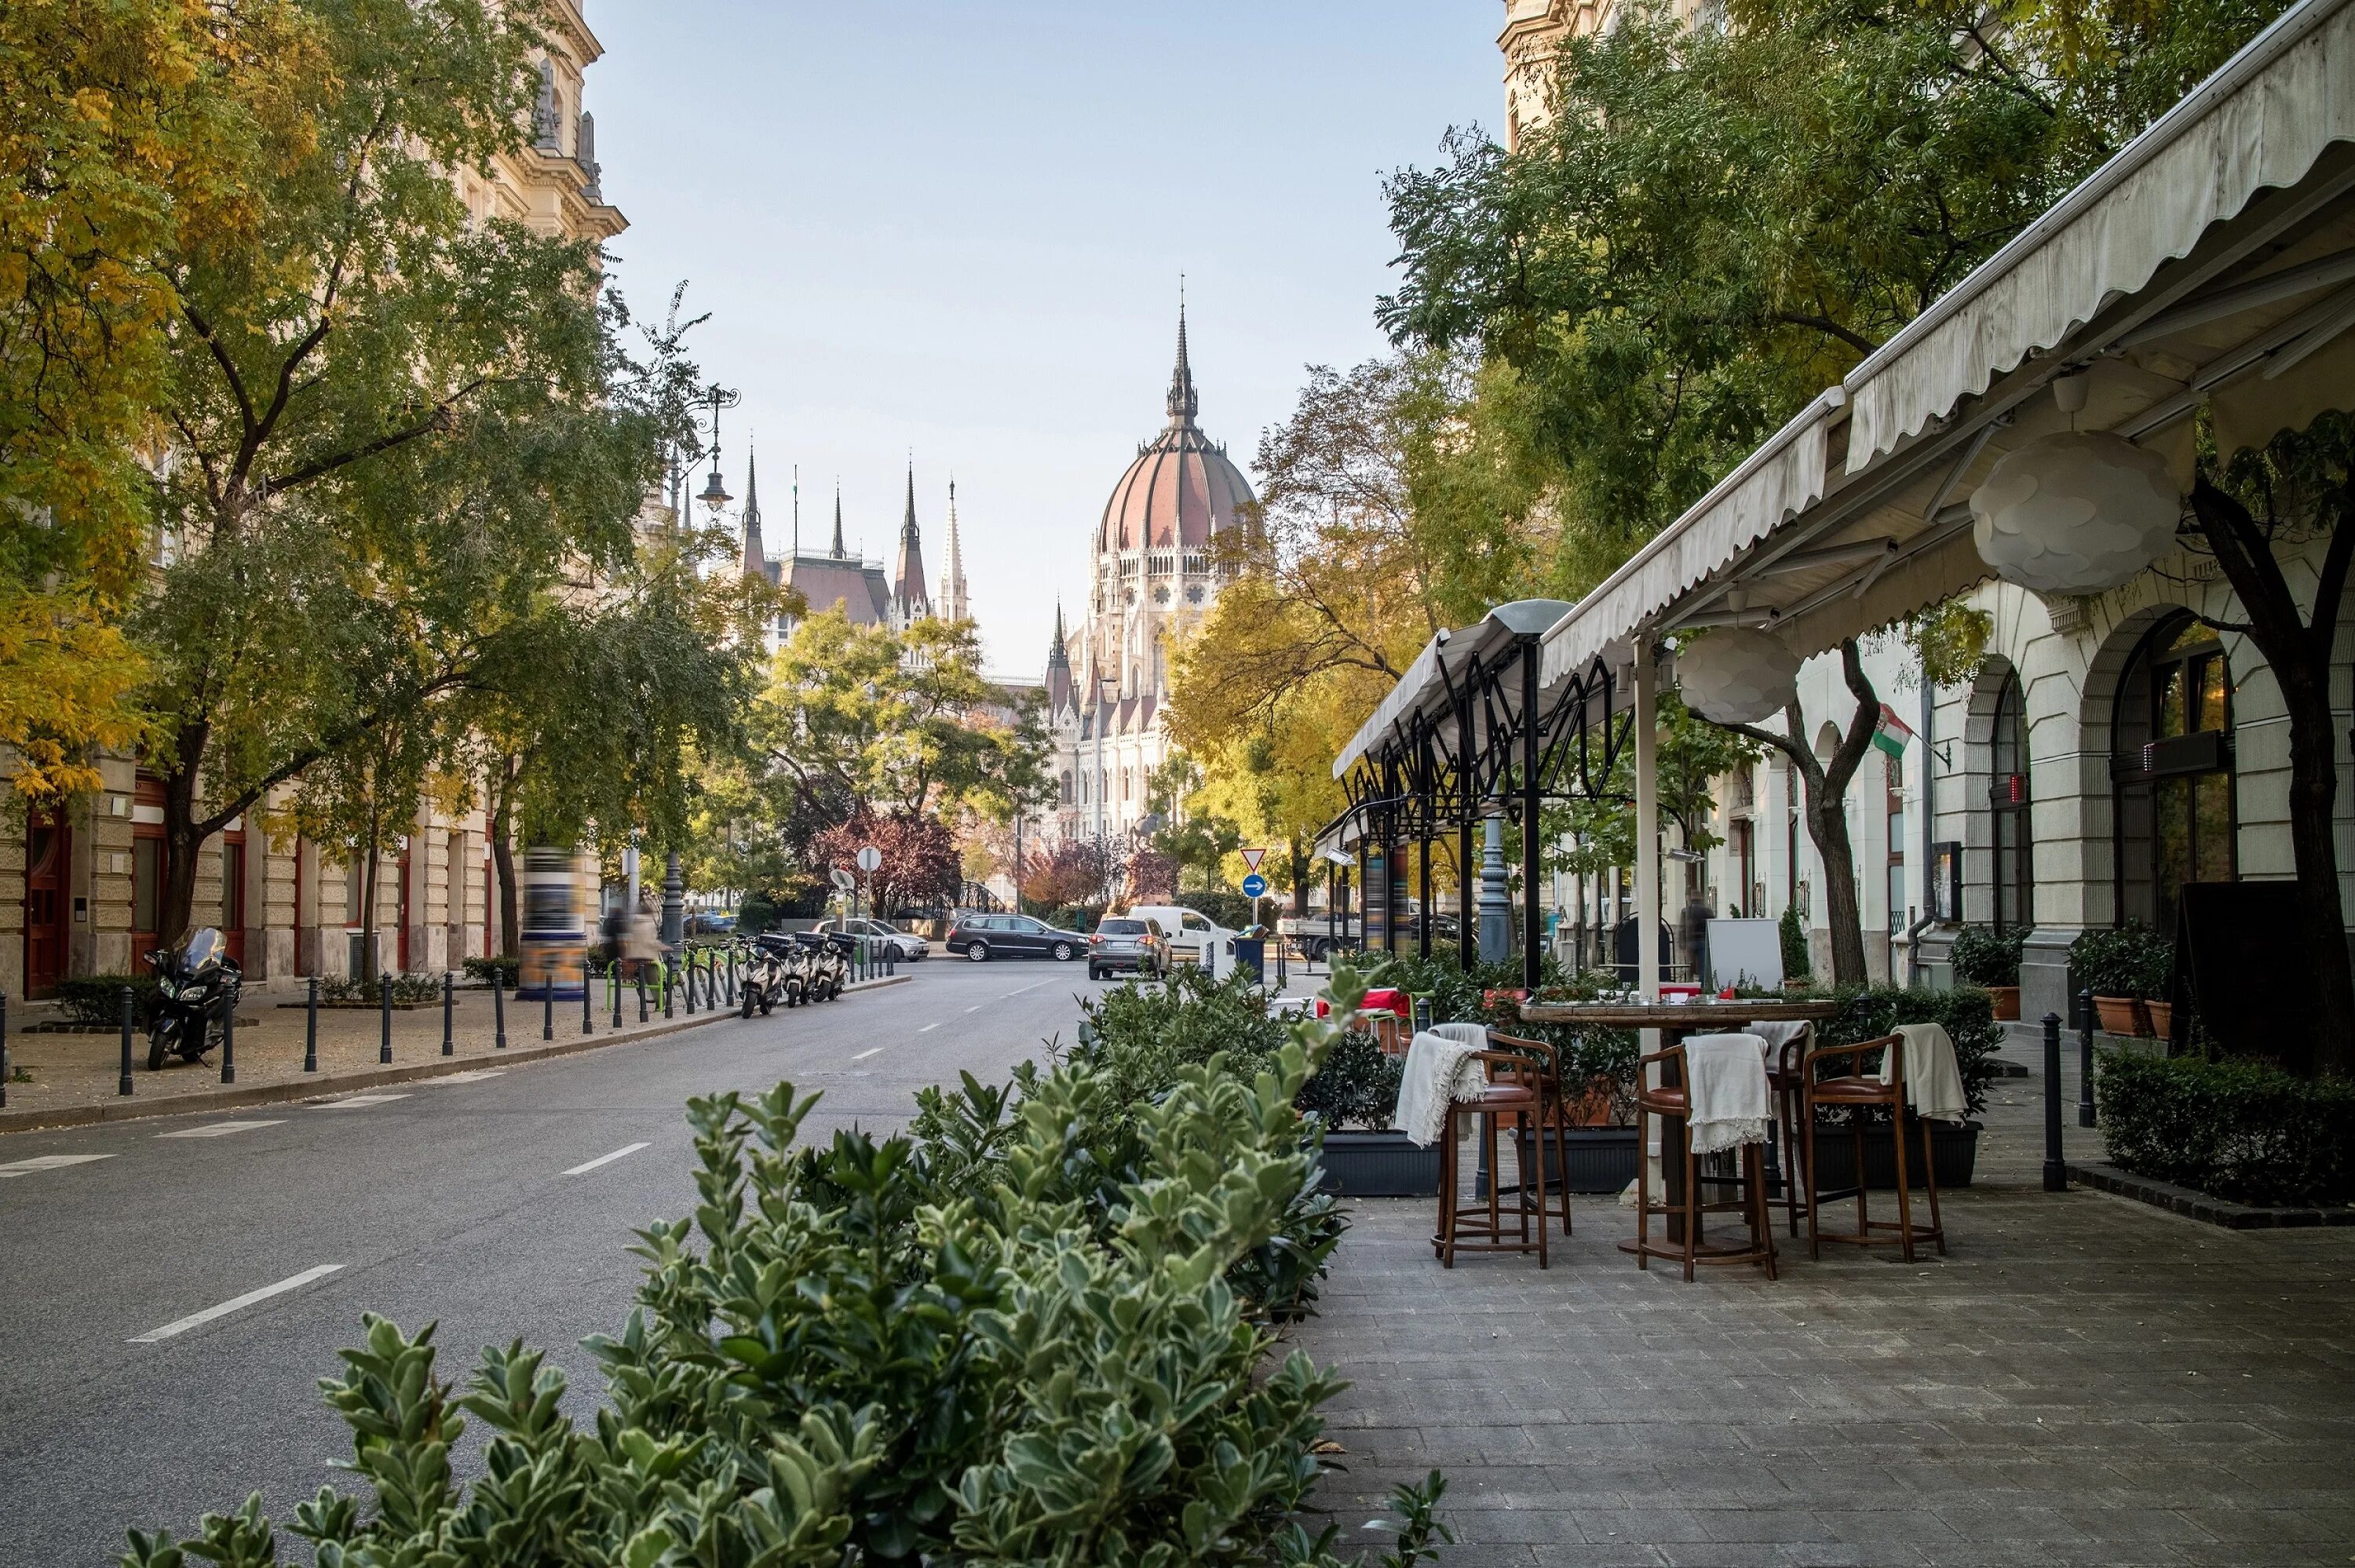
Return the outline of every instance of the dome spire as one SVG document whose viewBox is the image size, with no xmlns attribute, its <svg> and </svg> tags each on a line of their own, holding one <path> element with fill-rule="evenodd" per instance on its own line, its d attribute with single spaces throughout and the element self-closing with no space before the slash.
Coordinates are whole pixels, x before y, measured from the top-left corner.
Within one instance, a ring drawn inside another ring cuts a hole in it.
<svg viewBox="0 0 2355 1568">
<path fill-rule="evenodd" d="M 837 480 L 835 500 L 834 527 L 831 554 L 836 558 L 842 558 L 846 556 L 839 483 Z"/>
<path fill-rule="evenodd" d="M 1188 360 L 1182 274 L 1176 361 L 1167 401 L 1167 409 L 1173 425 L 1190 425 L 1199 411 L 1199 400 Z"/>
</svg>

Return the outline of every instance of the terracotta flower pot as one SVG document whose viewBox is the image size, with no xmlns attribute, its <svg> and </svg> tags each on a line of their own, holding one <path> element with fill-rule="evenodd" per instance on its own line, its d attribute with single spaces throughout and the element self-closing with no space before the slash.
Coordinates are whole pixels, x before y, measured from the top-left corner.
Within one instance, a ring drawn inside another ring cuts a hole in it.
<svg viewBox="0 0 2355 1568">
<path fill-rule="evenodd" d="M 2169 1002 L 2147 1001 L 2142 1004 L 2147 1016 L 2151 1033 L 2160 1040 L 2171 1040 L 2172 1004 Z"/>
<path fill-rule="evenodd" d="M 2008 986 L 1989 986 L 1985 988 L 1992 1001 L 1992 1018 L 1998 1022 L 2018 1021 L 2020 1017 L 2020 990 L 2017 985 Z"/>
<path fill-rule="evenodd" d="M 2097 996 L 2094 999 L 2102 1032 L 2118 1035 L 2137 1036 L 2147 1033 L 2147 1021 L 2137 998 Z"/>
</svg>

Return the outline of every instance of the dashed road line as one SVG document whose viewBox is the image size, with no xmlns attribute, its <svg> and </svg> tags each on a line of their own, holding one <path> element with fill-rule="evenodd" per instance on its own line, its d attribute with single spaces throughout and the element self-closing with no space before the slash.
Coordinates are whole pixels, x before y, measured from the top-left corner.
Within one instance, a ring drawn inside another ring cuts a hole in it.
<svg viewBox="0 0 2355 1568">
<path fill-rule="evenodd" d="M 563 1171 L 562 1175 L 570 1176 L 583 1174 L 624 1158 L 651 1146 L 647 1141 L 639 1141 L 589 1160 Z"/>
<path fill-rule="evenodd" d="M 1004 994 L 1004 999 L 1009 999 L 1024 994 L 1029 991 L 1037 989 L 1050 982 L 1042 980 Z"/>
<path fill-rule="evenodd" d="M 502 1075 L 506 1068 L 484 1068 L 469 1070 L 429 1080 L 432 1084 L 438 1086 L 448 1086 L 476 1082 Z"/>
<path fill-rule="evenodd" d="M 351 1108 L 363 1108 L 389 1103 L 410 1097 L 406 1092 L 388 1094 L 367 1094 L 352 1096 L 322 1104 L 313 1107 L 326 1110 Z"/>
<path fill-rule="evenodd" d="M 156 1134 L 156 1139 L 207 1139 L 229 1135 L 282 1124 L 282 1118 L 263 1120 L 235 1120 L 219 1122 Z"/>
<path fill-rule="evenodd" d="M 854 1055 L 849 1059 L 853 1062 L 862 1061 L 879 1054 L 882 1048 L 879 1046 L 864 1051 Z"/>
<path fill-rule="evenodd" d="M 155 1343 L 288 1291 L 293 1290 L 344 1268 L 342 1264 L 323 1264 L 174 1321 L 126 1341 L 134 1344 Z"/>
<path fill-rule="evenodd" d="M 977 1004 L 968 1007 L 965 1011 L 968 1014 L 974 1012 L 980 1011 L 982 1004 Z"/>
<path fill-rule="evenodd" d="M 0 1165 L 0 1179 L 9 1179 L 113 1158 L 111 1153 L 37 1156 Z"/>
<path fill-rule="evenodd" d="M 942 1026 L 936 1022 L 921 1027 L 916 1033 L 925 1033 L 930 1032 Z"/>
</svg>

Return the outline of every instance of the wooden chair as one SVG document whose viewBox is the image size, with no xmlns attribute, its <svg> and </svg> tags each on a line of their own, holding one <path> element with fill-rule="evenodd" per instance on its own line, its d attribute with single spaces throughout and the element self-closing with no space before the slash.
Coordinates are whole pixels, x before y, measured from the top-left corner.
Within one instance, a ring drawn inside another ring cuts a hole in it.
<svg viewBox="0 0 2355 1568">
<path fill-rule="evenodd" d="M 1673 1207 L 1664 1200 L 1659 1213 L 1678 1220 L 1682 1240 L 1666 1237 L 1658 1246 L 1650 1242 L 1649 1221 L 1652 1215 L 1646 1119 L 1653 1117 L 1689 1119 L 1690 1110 L 1686 1049 L 1680 1044 L 1638 1057 L 1639 1090 L 1637 1097 L 1638 1231 L 1632 1248 L 1642 1270 L 1654 1256 L 1681 1263 L 1686 1282 L 1692 1281 L 1697 1264 L 1763 1264 L 1769 1280 L 1778 1277 L 1762 1143 L 1743 1144 L 1736 1153 L 1740 1171 L 1732 1177 L 1705 1173 L 1688 1136 L 1679 1139 L 1681 1153 L 1662 1137 L 1662 1160 L 1680 1160 L 1682 1196 Z M 1739 1213 L 1750 1230 L 1748 1245 L 1703 1243 L 1701 1216 L 1713 1213 Z M 1702 1201 L 1703 1186 L 1734 1186 L 1735 1198 L 1713 1202 Z M 1655 1065 L 1660 1068 L 1657 1086 L 1651 1083 Z"/>
<path fill-rule="evenodd" d="M 1812 1033 L 1811 1030 L 1783 1044 L 1769 1075 L 1774 1098 L 1778 1134 L 1777 1168 L 1790 1237 L 1798 1237 L 1800 1213 L 1806 1208 L 1802 1141 L 1803 1077 Z"/>
<path fill-rule="evenodd" d="M 1478 1101 L 1450 1101 L 1443 1132 L 1438 1234 L 1433 1236 L 1434 1252 L 1445 1267 L 1453 1268 L 1457 1252 L 1536 1252 L 1540 1269 L 1549 1267 L 1545 1203 L 1545 1175 L 1541 1151 L 1533 1167 L 1536 1224 L 1532 1232 L 1530 1196 L 1526 1181 L 1515 1189 L 1515 1202 L 1509 1213 L 1502 1206 L 1494 1155 L 1507 1122 L 1513 1126 L 1517 1150 L 1525 1128 L 1535 1144 L 1554 1105 L 1550 1086 L 1559 1079 L 1553 1050 L 1539 1043 L 1513 1041 L 1508 1049 L 1478 1051 L 1470 1058 L 1482 1063 L 1487 1083 Z M 1459 1201 L 1459 1127 L 1467 1119 L 1478 1128 L 1492 1156 L 1487 1199 L 1467 1205 Z M 1517 1237 L 1507 1239 L 1507 1221 L 1517 1226 Z"/>
<path fill-rule="evenodd" d="M 1801 1069 L 1800 1097 L 1806 1154 L 1804 1163 L 1811 1257 L 1819 1257 L 1823 1240 L 1861 1245 L 1899 1244 L 1904 1261 L 1914 1261 L 1916 1242 L 1934 1242 L 1941 1256 L 1947 1251 L 1941 1218 L 1928 1121 L 1916 1116 L 1911 1118 L 1921 1130 L 1921 1169 L 1927 1192 L 1931 1223 L 1925 1227 L 1913 1223 L 1905 1122 L 1909 1119 L 1902 1034 L 1892 1034 L 1847 1046 L 1820 1048 L 1808 1052 Z M 1868 1113 L 1875 1107 L 1887 1108 L 1891 1119 L 1898 1219 L 1872 1221 L 1868 1209 L 1864 1127 Z M 1818 1189 L 1816 1131 L 1819 1110 L 1838 1107 L 1850 1112 L 1856 1186 L 1826 1192 Z M 1818 1224 L 1821 1203 L 1854 1196 L 1857 1206 L 1857 1230 L 1823 1234 Z M 1862 1056 L 1884 1047 L 1891 1054 L 1888 1084 L 1863 1073 Z M 1841 1057 L 1852 1064 L 1847 1074 L 1824 1077 L 1819 1065 Z"/>
<path fill-rule="evenodd" d="M 1540 1042 L 1490 1032 L 1489 1039 L 1502 1048 L 1551 1064 L 1551 1075 L 1547 1086 L 1545 1118 L 1529 1141 L 1527 1156 L 1522 1155 L 1520 1143 L 1516 1141 L 1517 1170 L 1526 1171 L 1531 1162 L 1542 1167 L 1546 1155 L 1546 1140 L 1550 1135 L 1554 1150 L 1552 1186 L 1563 1236 L 1573 1234 L 1569 1192 L 1564 1183 L 1570 1165 L 1567 1135 L 1572 1126 L 1570 1104 L 1561 1074 L 1559 1051 Z M 1491 1155 L 1491 1186 L 1495 1185 L 1495 1155 Z M 1540 1192 L 1539 1213 L 1544 1214 L 1543 1191 Z"/>
</svg>

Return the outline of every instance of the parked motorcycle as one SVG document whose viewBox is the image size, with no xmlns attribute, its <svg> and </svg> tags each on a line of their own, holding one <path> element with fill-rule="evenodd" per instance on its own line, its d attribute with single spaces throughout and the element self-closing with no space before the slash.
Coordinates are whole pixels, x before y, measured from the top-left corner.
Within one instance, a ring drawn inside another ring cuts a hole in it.
<svg viewBox="0 0 2355 1568">
<path fill-rule="evenodd" d="M 786 956 L 762 942 L 738 943 L 741 951 L 740 998 L 741 1016 L 751 1019 L 756 1011 L 764 1017 L 779 1003 L 791 1007 L 797 1001 L 798 980 Z"/>
<path fill-rule="evenodd" d="M 811 1000 L 810 988 L 813 976 L 813 956 L 805 946 L 787 933 L 765 933 L 755 939 L 755 946 L 775 968 L 781 989 L 777 999 L 790 1009 Z"/>
<path fill-rule="evenodd" d="M 812 1001 L 832 1001 L 840 996 L 849 979 L 849 939 L 827 934 L 805 932 L 796 934 L 796 939 L 811 954 L 812 963 L 808 994 Z"/>
<path fill-rule="evenodd" d="M 155 950 L 146 957 L 158 980 L 158 1001 L 149 1024 L 148 1070 L 161 1071 L 168 1056 L 197 1062 L 222 1040 L 228 1017 L 237 1004 L 241 983 L 240 969 L 229 957 L 226 941 L 219 929 L 207 927 L 197 930 L 178 951 Z"/>
</svg>

